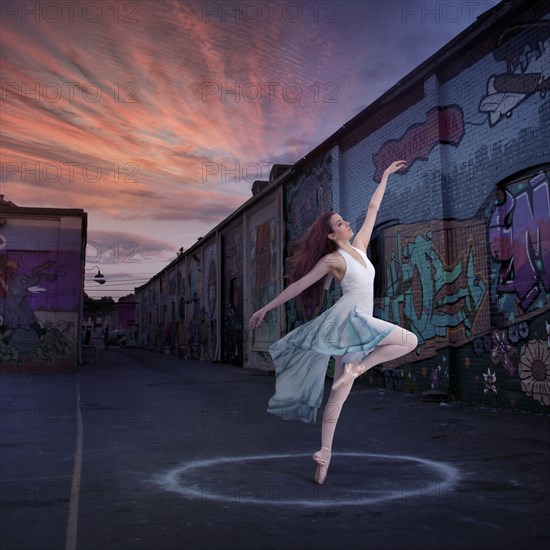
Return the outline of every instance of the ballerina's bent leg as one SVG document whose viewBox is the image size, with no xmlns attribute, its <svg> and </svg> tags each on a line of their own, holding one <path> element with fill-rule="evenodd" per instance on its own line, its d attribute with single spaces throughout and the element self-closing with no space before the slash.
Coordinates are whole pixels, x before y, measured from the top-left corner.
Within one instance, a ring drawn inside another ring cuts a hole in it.
<svg viewBox="0 0 550 550">
<path fill-rule="evenodd" d="M 337 389 L 350 379 L 352 380 L 356 378 L 378 364 L 396 359 L 414 350 L 418 344 L 418 339 L 413 333 L 400 327 L 396 327 L 391 333 L 380 342 L 374 350 L 359 363 L 347 363 L 344 368 L 343 375 L 336 379 L 333 385 L 333 390 Z"/>
</svg>

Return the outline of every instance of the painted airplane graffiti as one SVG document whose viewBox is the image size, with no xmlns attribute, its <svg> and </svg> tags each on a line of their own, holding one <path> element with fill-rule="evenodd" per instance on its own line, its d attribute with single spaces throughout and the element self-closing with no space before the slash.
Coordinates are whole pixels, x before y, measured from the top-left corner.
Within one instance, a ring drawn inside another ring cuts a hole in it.
<svg viewBox="0 0 550 550">
<path fill-rule="evenodd" d="M 507 73 L 499 75 L 492 75 L 487 82 L 487 95 L 480 100 L 479 111 L 488 114 L 490 126 L 494 126 L 504 117 L 510 117 L 514 109 L 538 91 L 543 96 L 550 88 L 550 21 L 543 22 L 513 27 L 502 33 L 494 56 L 497 61 L 506 61 L 507 67 Z"/>
<path fill-rule="evenodd" d="M 519 304 L 525 313 L 539 297 L 550 291 L 550 187 L 547 173 L 540 173 L 527 183 L 523 182 L 516 186 L 516 190 L 505 189 L 503 202 L 497 206 L 491 218 L 489 233 L 491 255 L 500 265 L 498 276 L 497 293 L 515 293 L 519 300 Z"/>
<path fill-rule="evenodd" d="M 407 171 L 416 160 L 426 160 L 434 147 L 439 144 L 447 144 L 458 146 L 464 135 L 463 110 L 458 105 L 443 107 L 436 107 L 428 111 L 425 122 L 409 126 L 404 134 L 400 139 L 387 141 L 373 157 L 376 169 L 373 179 L 380 182 L 383 173 L 387 166 L 396 159 L 406 160 L 408 164 Z"/>
<path fill-rule="evenodd" d="M 397 233 L 397 251 L 392 252 L 392 258 L 386 270 L 386 288 L 382 306 L 377 309 L 376 315 L 382 318 L 405 326 L 415 333 L 419 340 L 418 354 L 423 344 L 435 337 L 446 337 L 448 330 L 463 326 L 467 337 L 472 336 L 472 328 L 486 294 L 487 286 L 484 280 L 476 274 L 472 248 L 468 252 L 465 270 L 463 266 L 464 262 L 459 262 L 451 270 L 446 269 L 432 242 L 432 233 L 428 232 L 425 236 L 417 235 L 414 241 L 402 246 L 401 235 Z M 438 299 L 437 296 L 444 288 L 454 284 L 464 274 L 464 284 L 461 288 Z M 421 296 L 421 307 L 415 307 L 415 296 Z"/>
</svg>

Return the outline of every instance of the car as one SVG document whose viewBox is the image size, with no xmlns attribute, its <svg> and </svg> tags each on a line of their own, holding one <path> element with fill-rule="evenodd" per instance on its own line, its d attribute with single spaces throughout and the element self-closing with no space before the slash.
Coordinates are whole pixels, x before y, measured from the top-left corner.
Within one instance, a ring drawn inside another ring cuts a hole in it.
<svg viewBox="0 0 550 550">
<path fill-rule="evenodd" d="M 109 334 L 109 345 L 112 345 L 121 347 L 125 347 L 127 342 L 127 334 L 125 330 L 119 330 L 112 330 Z"/>
</svg>

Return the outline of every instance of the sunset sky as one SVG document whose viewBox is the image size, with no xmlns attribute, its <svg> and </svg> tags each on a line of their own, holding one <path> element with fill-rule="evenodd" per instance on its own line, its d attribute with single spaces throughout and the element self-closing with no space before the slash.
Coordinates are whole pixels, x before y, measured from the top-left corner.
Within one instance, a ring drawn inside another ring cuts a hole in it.
<svg viewBox="0 0 550 550">
<path fill-rule="evenodd" d="M 88 281 L 84 287 L 93 297 L 126 295 L 163 268 L 181 247 L 188 248 L 249 198 L 254 179 L 267 179 L 273 163 L 293 164 L 472 23 L 496 1 L 410 2 L 400 0 L 207 2 L 187 0 L 65 2 L 1 1 L 1 168 L 0 193 L 17 205 L 83 209 L 89 214 L 87 267 L 99 266 L 108 281 L 103 287 Z M 96 270 L 88 270 L 86 278 L 92 280 Z"/>
</svg>

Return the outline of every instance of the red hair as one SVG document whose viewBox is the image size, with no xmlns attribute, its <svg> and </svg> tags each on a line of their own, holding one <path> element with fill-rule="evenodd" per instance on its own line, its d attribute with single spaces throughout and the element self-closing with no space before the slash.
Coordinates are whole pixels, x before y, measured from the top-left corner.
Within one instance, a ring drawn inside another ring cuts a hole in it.
<svg viewBox="0 0 550 550">
<path fill-rule="evenodd" d="M 337 244 L 328 238 L 328 234 L 334 232 L 330 221 L 335 212 L 329 211 L 320 215 L 304 234 L 290 245 L 291 254 L 288 259 L 288 273 L 287 277 L 290 283 L 296 282 L 309 272 L 322 257 L 337 250 Z M 323 288 L 325 278 L 323 277 L 300 294 L 297 298 L 302 306 L 309 312 L 320 307 Z"/>
</svg>

